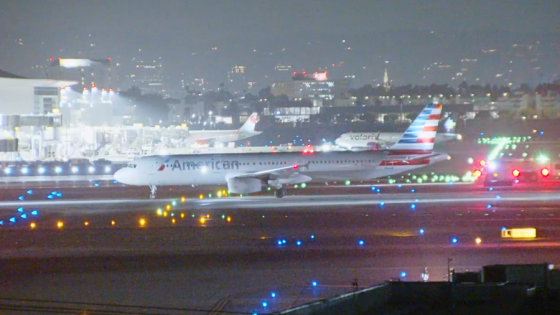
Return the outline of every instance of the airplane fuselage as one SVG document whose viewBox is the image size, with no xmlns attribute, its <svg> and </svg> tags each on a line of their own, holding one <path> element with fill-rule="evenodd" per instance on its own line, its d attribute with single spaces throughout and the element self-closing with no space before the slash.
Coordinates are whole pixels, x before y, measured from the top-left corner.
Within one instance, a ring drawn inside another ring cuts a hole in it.
<svg viewBox="0 0 560 315">
<path fill-rule="evenodd" d="M 342 148 L 349 150 L 366 150 L 383 149 L 397 142 L 402 135 L 402 133 L 346 133 L 335 140 L 335 144 Z M 447 133 L 440 134 L 437 134 L 435 138 L 435 143 L 440 143 L 460 139 L 459 134 Z"/>
<path fill-rule="evenodd" d="M 198 142 L 219 143 L 232 142 L 255 136 L 260 134 L 261 132 L 254 131 L 252 132 L 244 132 L 236 130 L 212 130 L 208 131 L 204 130 L 200 130 L 198 131 L 191 131 L 186 139 L 187 142 Z"/>
<path fill-rule="evenodd" d="M 308 176 L 315 182 L 343 180 L 358 181 L 387 176 L 429 165 L 447 158 L 446 154 L 421 159 L 410 162 L 403 162 L 404 156 L 391 156 L 388 151 L 378 151 L 374 152 L 317 152 L 313 154 L 291 153 L 293 152 L 270 154 L 255 153 L 239 154 L 205 155 L 150 156 L 141 158 L 134 161 L 126 168 L 120 170 L 115 176 L 116 180 L 123 183 L 133 185 L 163 186 L 168 185 L 219 185 L 227 183 L 227 178 L 239 174 L 255 173 L 280 168 L 293 167 L 300 174 Z"/>
</svg>

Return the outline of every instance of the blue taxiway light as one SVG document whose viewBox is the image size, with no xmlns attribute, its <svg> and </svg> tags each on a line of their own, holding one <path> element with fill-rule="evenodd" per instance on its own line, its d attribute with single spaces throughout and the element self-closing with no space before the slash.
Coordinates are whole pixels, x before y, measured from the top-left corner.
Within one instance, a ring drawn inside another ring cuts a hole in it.
<svg viewBox="0 0 560 315">
<path fill-rule="evenodd" d="M 504 231 L 506 230 L 506 227 L 502 227 L 501 230 Z"/>
<path fill-rule="evenodd" d="M 316 237 L 313 235 L 311 235 L 310 238 L 313 239 Z"/>
<path fill-rule="evenodd" d="M 283 241 L 282 239 L 282 243 L 285 244 L 288 242 L 284 239 Z"/>
<path fill-rule="evenodd" d="M 414 191 L 415 193 L 415 189 L 411 189 L 412 194 Z"/>
<path fill-rule="evenodd" d="M 424 229 L 420 229 L 419 232 L 420 234 L 424 234 Z"/>
<path fill-rule="evenodd" d="M 47 198 L 49 199 L 53 199 L 53 195 L 48 195 Z"/>
<path fill-rule="evenodd" d="M 16 218 L 14 217 L 13 217 L 9 219 L 10 222 L 15 223 L 16 222 Z"/>
<path fill-rule="evenodd" d="M 265 307 L 269 306 L 268 305 L 267 302 L 262 302 L 262 306 Z"/>
<path fill-rule="evenodd" d="M 313 281 L 312 284 L 312 286 L 317 286 L 317 282 L 315 281 Z"/>
<path fill-rule="evenodd" d="M 27 190 L 27 194 L 33 194 L 33 190 Z"/>
<path fill-rule="evenodd" d="M 99 183 L 95 183 L 94 185 L 95 187 L 99 187 Z"/>
<path fill-rule="evenodd" d="M 56 195 L 57 193 L 57 191 L 52 191 L 51 193 L 52 195 Z"/>
<path fill-rule="evenodd" d="M 35 216 L 38 215 L 38 210 L 35 210 L 31 211 L 31 214 Z"/>
<path fill-rule="evenodd" d="M 376 190 L 377 193 L 380 193 L 380 189 L 378 187 Z"/>
<path fill-rule="evenodd" d="M 490 186 L 489 191 L 493 191 L 493 187 L 491 187 Z"/>
<path fill-rule="evenodd" d="M 417 208 L 416 207 L 416 205 L 415 204 L 411 204 L 410 208 L 413 209 Z"/>
<path fill-rule="evenodd" d="M 2 221 L 4 220 L 0 221 L 0 225 L 4 225 L 4 221 Z"/>
<path fill-rule="evenodd" d="M 23 212 L 24 211 L 23 207 L 21 207 L 16 210 L 19 212 Z"/>
<path fill-rule="evenodd" d="M 380 202 L 380 206 L 384 206 L 385 203 L 384 202 Z"/>
<path fill-rule="evenodd" d="M 113 182 L 114 184 L 118 184 L 118 183 L 115 179 Z"/>
<path fill-rule="evenodd" d="M 24 200 L 24 196 L 19 196 L 18 199 L 19 200 L 21 201 Z"/>
<path fill-rule="evenodd" d="M 62 197 L 62 193 L 57 193 L 56 196 L 58 197 Z"/>
<path fill-rule="evenodd" d="M 454 244 L 458 242 L 457 238 L 452 238 L 452 243 Z"/>
<path fill-rule="evenodd" d="M 400 184 L 398 184 L 398 188 L 401 188 L 403 186 Z"/>
<path fill-rule="evenodd" d="M 498 194 L 496 197 L 496 199 L 500 199 L 501 198 Z"/>
<path fill-rule="evenodd" d="M 299 246 L 302 244 L 301 241 L 298 240 L 296 243 L 298 247 Z"/>
<path fill-rule="evenodd" d="M 27 214 L 23 214 L 22 213 L 21 218 L 26 219 L 27 218 Z"/>
<path fill-rule="evenodd" d="M 401 277 L 406 277 L 407 273 L 406 275 L 406 272 L 401 272 Z"/>
<path fill-rule="evenodd" d="M 282 241 L 280 240 L 278 240 L 277 243 L 278 245 L 282 245 Z"/>
<path fill-rule="evenodd" d="M 375 191 L 376 189 L 375 185 L 374 187 L 373 185 L 371 188 L 372 191 Z"/>
<path fill-rule="evenodd" d="M 275 298 L 276 297 L 276 293 L 274 292 L 272 292 L 271 295 L 272 298 Z"/>
<path fill-rule="evenodd" d="M 489 209 L 492 207 L 489 203 L 487 206 L 488 210 Z"/>
<path fill-rule="evenodd" d="M 364 241 L 362 240 L 360 240 L 359 243 L 359 245 L 364 245 Z"/>
</svg>

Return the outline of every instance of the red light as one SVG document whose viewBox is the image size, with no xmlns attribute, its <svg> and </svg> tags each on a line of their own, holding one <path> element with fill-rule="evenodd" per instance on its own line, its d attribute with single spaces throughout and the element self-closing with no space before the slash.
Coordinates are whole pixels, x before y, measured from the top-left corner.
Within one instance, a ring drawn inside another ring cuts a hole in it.
<svg viewBox="0 0 560 315">
<path fill-rule="evenodd" d="M 53 62 L 53 58 L 51 56 L 49 59 L 50 62 Z"/>
<path fill-rule="evenodd" d="M 520 171 L 518 169 L 514 169 L 512 172 L 512 174 L 514 177 L 518 177 L 520 175 Z"/>
<path fill-rule="evenodd" d="M 542 176 L 544 177 L 548 177 L 550 174 L 550 172 L 548 168 L 543 168 L 541 171 Z"/>
<path fill-rule="evenodd" d="M 88 90 L 87 87 L 84 87 L 83 90 L 86 91 Z"/>
<path fill-rule="evenodd" d="M 303 75 L 307 75 L 306 74 L 305 70 L 304 72 L 302 72 Z"/>
<path fill-rule="evenodd" d="M 110 88 L 109 91 L 112 92 L 113 92 L 113 88 Z"/>
<path fill-rule="evenodd" d="M 486 167 L 486 161 L 485 160 L 481 160 L 479 164 L 484 167 L 485 165 Z"/>
<path fill-rule="evenodd" d="M 109 56 L 108 61 L 111 61 L 113 59 L 110 57 Z"/>
<path fill-rule="evenodd" d="M 473 172 L 473 176 L 477 178 L 479 178 L 481 175 L 482 174 L 480 170 L 476 170 Z"/>
<path fill-rule="evenodd" d="M 293 167 L 293 169 L 298 169 L 299 168 L 298 164 L 294 164 Z"/>
<path fill-rule="evenodd" d="M 297 74 L 297 72 L 293 72 L 292 75 L 292 76 L 296 76 Z"/>
</svg>

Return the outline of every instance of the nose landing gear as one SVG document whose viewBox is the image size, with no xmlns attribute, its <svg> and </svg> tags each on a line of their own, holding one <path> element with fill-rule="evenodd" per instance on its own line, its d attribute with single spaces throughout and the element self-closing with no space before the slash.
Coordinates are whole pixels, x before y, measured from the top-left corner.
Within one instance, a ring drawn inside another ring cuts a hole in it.
<svg viewBox="0 0 560 315">
<path fill-rule="evenodd" d="M 153 185 L 151 185 L 149 186 L 150 190 L 150 199 L 155 199 L 157 190 L 157 186 Z"/>
</svg>

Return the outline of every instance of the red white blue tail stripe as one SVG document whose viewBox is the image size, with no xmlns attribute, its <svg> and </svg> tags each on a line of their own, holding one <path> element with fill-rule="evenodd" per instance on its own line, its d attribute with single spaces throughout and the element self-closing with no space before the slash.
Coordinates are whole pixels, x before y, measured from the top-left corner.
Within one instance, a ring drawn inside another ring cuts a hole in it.
<svg viewBox="0 0 560 315">
<path fill-rule="evenodd" d="M 408 128 L 398 142 L 389 148 L 389 155 L 414 155 L 431 154 L 433 150 L 435 140 L 442 109 L 442 104 L 429 104 L 424 109 Z"/>
</svg>

